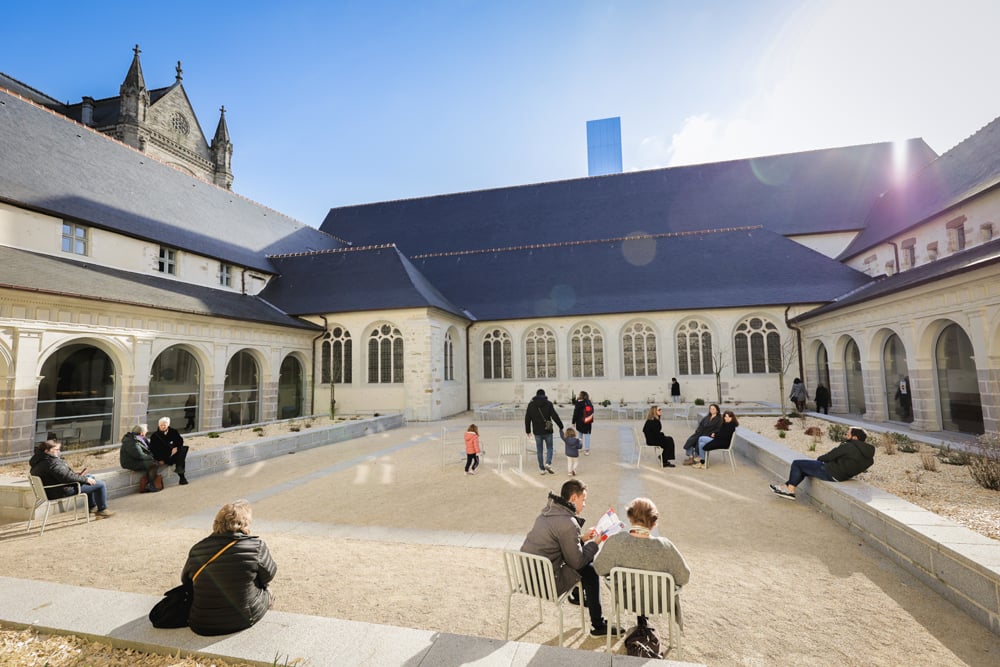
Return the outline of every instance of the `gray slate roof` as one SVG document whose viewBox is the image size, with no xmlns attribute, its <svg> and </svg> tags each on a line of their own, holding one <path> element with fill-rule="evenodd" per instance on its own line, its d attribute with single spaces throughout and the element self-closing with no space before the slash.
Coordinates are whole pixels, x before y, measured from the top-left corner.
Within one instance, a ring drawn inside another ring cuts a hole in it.
<svg viewBox="0 0 1000 667">
<path fill-rule="evenodd" d="M 751 228 L 638 238 L 629 240 L 584 241 L 483 252 L 441 254 L 411 257 L 414 266 L 450 300 L 480 320 L 493 320 L 599 314 L 823 303 L 869 282 L 870 277 L 767 229 Z"/>
<path fill-rule="evenodd" d="M 620 237 L 636 232 L 673 233 L 742 226 L 761 226 L 783 235 L 816 234 L 860 229 L 876 196 L 890 188 L 893 175 L 892 143 L 883 143 L 586 178 L 331 209 L 320 229 L 356 245 L 394 243 L 408 256 L 425 253 L 509 247 L 513 245 Z M 922 139 L 906 141 L 908 159 L 904 170 L 912 173 L 937 157 Z"/>
<path fill-rule="evenodd" d="M 342 244 L 328 235 L 229 191 L 191 176 L 47 110 L 0 90 L 0 200 L 65 218 L 270 273 L 272 268 L 265 255 L 338 248 Z"/>
<path fill-rule="evenodd" d="M 393 246 L 379 246 L 272 257 L 273 264 L 280 273 L 280 277 L 271 281 L 260 296 L 289 313 L 298 315 L 381 310 L 421 307 L 432 307 L 464 317 L 469 318 L 469 314 L 457 307 L 445 297 Z"/>
<path fill-rule="evenodd" d="M 212 288 L 194 285 L 156 276 L 142 275 L 112 268 L 88 264 L 78 260 L 35 253 L 0 245 L 0 288 L 72 296 L 85 299 L 126 304 L 179 313 L 186 313 L 299 328 L 314 329 L 314 325 L 284 314 L 261 298 Z"/>
<path fill-rule="evenodd" d="M 863 230 L 841 254 L 839 258 L 845 260 L 860 254 L 913 227 L 959 203 L 1000 185 L 1000 118 L 998 118 L 929 164 L 914 176 L 888 192 L 876 202 Z"/>
</svg>

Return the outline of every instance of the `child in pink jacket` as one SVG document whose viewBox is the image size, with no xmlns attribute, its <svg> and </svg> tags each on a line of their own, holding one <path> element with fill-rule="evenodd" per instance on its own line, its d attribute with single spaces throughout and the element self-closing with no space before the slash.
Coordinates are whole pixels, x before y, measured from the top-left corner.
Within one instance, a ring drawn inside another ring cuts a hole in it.
<svg viewBox="0 0 1000 667">
<path fill-rule="evenodd" d="M 467 460 L 464 472 L 468 475 L 474 475 L 480 463 L 479 455 L 481 451 L 479 440 L 478 428 L 475 424 L 471 424 L 464 435 L 466 448 Z"/>
</svg>

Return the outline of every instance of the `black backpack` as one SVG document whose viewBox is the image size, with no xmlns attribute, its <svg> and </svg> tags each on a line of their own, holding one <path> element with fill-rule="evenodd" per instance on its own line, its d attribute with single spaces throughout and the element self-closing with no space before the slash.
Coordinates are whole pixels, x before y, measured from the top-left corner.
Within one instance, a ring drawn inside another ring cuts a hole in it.
<svg viewBox="0 0 1000 667">
<path fill-rule="evenodd" d="M 646 658 L 663 659 L 660 646 L 660 640 L 656 629 L 649 625 L 644 617 L 639 616 L 638 625 L 629 632 L 624 641 L 627 655 Z"/>
</svg>

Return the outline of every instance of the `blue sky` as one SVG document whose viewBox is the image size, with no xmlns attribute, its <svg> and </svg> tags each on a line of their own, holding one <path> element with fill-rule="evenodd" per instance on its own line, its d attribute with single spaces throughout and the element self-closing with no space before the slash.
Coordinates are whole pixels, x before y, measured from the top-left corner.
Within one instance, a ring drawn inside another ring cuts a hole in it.
<svg viewBox="0 0 1000 667">
<path fill-rule="evenodd" d="M 125 3 L 113 0 L 94 5 L 37 0 L 5 7 L 0 70 L 58 99 L 78 102 L 83 95 L 101 98 L 116 94 L 138 42 L 148 87 L 171 85 L 177 60 L 183 61 L 184 85 L 209 140 L 224 104 L 234 148 L 234 191 L 318 227 L 330 207 L 586 176 L 586 120 L 620 115 L 625 171 L 922 136 L 940 154 L 1000 115 L 1000 87 L 995 86 L 995 27 L 1000 24 L 1000 4 L 992 0 L 753 0 L 674 0 L 338 1 Z"/>
</svg>

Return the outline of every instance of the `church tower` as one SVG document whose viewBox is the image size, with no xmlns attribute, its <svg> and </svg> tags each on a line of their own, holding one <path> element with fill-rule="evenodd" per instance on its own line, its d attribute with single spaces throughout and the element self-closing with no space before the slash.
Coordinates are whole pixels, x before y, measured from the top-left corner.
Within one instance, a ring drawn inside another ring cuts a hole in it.
<svg viewBox="0 0 1000 667">
<path fill-rule="evenodd" d="M 120 87 L 120 108 L 119 117 L 115 134 L 120 140 L 129 145 L 140 150 L 145 150 L 146 138 L 144 130 L 149 106 L 149 94 L 143 76 L 139 55 L 141 51 L 137 44 L 133 49 L 134 54 L 131 64 L 124 80 Z"/>
<path fill-rule="evenodd" d="M 231 167 L 231 161 L 233 148 L 225 118 L 225 109 L 223 105 L 220 109 L 220 118 L 210 147 L 215 167 L 214 181 L 216 185 L 231 189 L 233 178 Z"/>
</svg>

